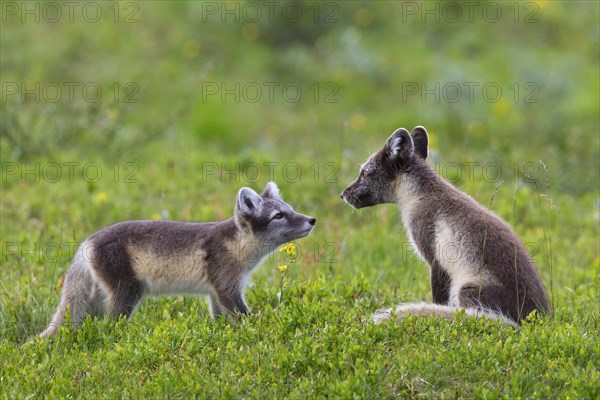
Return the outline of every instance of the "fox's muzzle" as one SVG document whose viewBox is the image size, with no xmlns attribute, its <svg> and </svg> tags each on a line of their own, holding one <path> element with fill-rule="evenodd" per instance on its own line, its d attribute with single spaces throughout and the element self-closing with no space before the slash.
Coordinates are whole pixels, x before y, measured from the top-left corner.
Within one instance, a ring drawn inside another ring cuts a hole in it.
<svg viewBox="0 0 600 400">
<path fill-rule="evenodd" d="M 311 216 L 302 215 L 304 222 L 302 227 L 298 233 L 299 236 L 296 238 L 299 238 L 307 236 L 313 229 L 316 223 L 316 218 L 310 217 Z"/>
<path fill-rule="evenodd" d="M 343 200 L 354 208 L 359 209 L 365 207 L 372 206 L 378 204 L 374 196 L 368 191 L 364 189 L 359 188 L 355 188 L 351 185 L 343 191 L 340 196 Z"/>
<path fill-rule="evenodd" d="M 304 216 L 307 218 L 307 221 L 310 226 L 309 231 L 311 231 L 314 227 L 316 223 L 316 218 L 308 216 Z"/>
</svg>

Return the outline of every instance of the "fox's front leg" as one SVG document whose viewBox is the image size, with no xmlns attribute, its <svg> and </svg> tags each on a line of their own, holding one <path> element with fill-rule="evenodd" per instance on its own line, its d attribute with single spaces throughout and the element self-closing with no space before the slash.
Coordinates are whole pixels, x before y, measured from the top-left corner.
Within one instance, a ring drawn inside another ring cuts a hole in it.
<svg viewBox="0 0 600 400">
<path fill-rule="evenodd" d="M 215 319 L 217 319 L 222 315 L 223 311 L 217 295 L 213 293 L 209 295 L 210 306 L 212 317 Z"/>
<path fill-rule="evenodd" d="M 433 261 L 435 262 L 431 265 L 431 283 L 433 302 L 436 304 L 448 304 L 449 299 L 450 295 L 450 277 L 445 270 L 444 271 L 437 261 Z"/>
<path fill-rule="evenodd" d="M 217 295 L 220 305 L 230 314 L 240 313 L 241 314 L 250 314 L 250 311 L 243 298 L 241 289 L 237 287 L 229 288 L 225 290 L 217 290 Z"/>
</svg>

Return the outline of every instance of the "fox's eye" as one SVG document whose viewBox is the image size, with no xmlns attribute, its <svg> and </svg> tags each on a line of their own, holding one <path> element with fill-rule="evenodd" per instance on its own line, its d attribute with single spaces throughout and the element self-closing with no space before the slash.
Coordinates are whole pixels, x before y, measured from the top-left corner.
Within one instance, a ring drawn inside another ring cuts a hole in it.
<svg viewBox="0 0 600 400">
<path fill-rule="evenodd" d="M 364 177 L 368 176 L 368 172 L 365 168 L 365 170 L 363 170 L 362 174 Z"/>
<path fill-rule="evenodd" d="M 283 214 L 282 213 L 278 213 L 276 214 L 271 218 L 274 219 L 281 219 L 283 218 Z"/>
</svg>

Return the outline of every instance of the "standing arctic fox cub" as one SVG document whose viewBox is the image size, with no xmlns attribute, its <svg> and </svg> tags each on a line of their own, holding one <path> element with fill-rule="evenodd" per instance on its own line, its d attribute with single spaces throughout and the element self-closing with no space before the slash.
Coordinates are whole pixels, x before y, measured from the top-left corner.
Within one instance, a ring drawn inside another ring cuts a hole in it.
<svg viewBox="0 0 600 400">
<path fill-rule="evenodd" d="M 422 303 L 401 305 L 395 308 L 397 315 L 401 317 L 406 314 L 429 315 L 449 317 L 455 314 L 458 308 L 463 308 L 468 315 L 500 319 L 513 326 L 534 310 L 545 313 L 550 311 L 550 304 L 546 292 L 534 264 L 522 243 L 507 223 L 480 205 L 471 197 L 455 188 L 436 173 L 425 161 L 428 154 L 428 136 L 425 128 L 418 126 L 410 133 L 402 128 L 395 131 L 381 150 L 370 157 L 361 168 L 358 178 L 347 187 L 341 195 L 342 199 L 356 209 L 386 203 L 396 203 L 401 211 L 403 224 L 416 251 L 429 264 L 431 271 L 431 284 L 434 304 Z M 373 318 L 376 323 L 391 318 L 392 308 L 378 311 Z"/>
<path fill-rule="evenodd" d="M 250 272 L 270 253 L 285 243 L 307 236 L 315 225 L 316 219 L 296 212 L 281 198 L 276 184 L 270 181 L 261 196 L 250 188 L 242 188 L 238 193 L 233 217 L 221 222 L 198 223 L 171 221 L 125 221 L 104 228 L 88 237 L 80 246 L 65 277 L 61 300 L 53 319 L 40 336 L 48 337 L 56 333 L 59 326 L 64 324 L 68 307 L 74 324 L 82 322 L 86 315 L 103 315 L 108 311 L 112 317 L 124 316 L 130 317 L 144 296 L 176 293 L 185 294 L 208 294 L 212 313 L 216 317 L 224 311 L 228 313 L 249 313 L 243 294 Z"/>
</svg>

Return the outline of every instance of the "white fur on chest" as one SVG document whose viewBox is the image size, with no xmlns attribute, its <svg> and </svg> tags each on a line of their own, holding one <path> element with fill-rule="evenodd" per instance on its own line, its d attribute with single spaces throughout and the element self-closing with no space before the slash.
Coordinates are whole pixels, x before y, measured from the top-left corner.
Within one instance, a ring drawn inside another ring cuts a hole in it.
<svg viewBox="0 0 600 400">
<path fill-rule="evenodd" d="M 410 243 L 416 254 L 423 260 L 425 260 L 417 246 L 412 233 L 412 225 L 411 221 L 413 220 L 414 214 L 418 212 L 418 204 L 420 199 L 411 181 L 406 180 L 405 182 L 401 182 L 398 186 L 400 189 L 396 191 L 397 203 L 401 213 L 402 221 Z"/>
<path fill-rule="evenodd" d="M 477 285 L 486 286 L 494 281 L 494 277 L 487 272 L 483 267 L 483 260 L 478 260 L 477 254 L 484 254 L 476 249 L 477 243 L 473 243 L 474 238 L 465 237 L 458 234 L 456 229 L 461 228 L 454 226 L 443 219 L 436 221 L 435 232 L 435 257 L 439 264 L 449 276 L 451 281 L 449 301 L 449 305 L 454 306 L 460 306 L 459 296 L 461 288 L 467 285 Z"/>
</svg>

